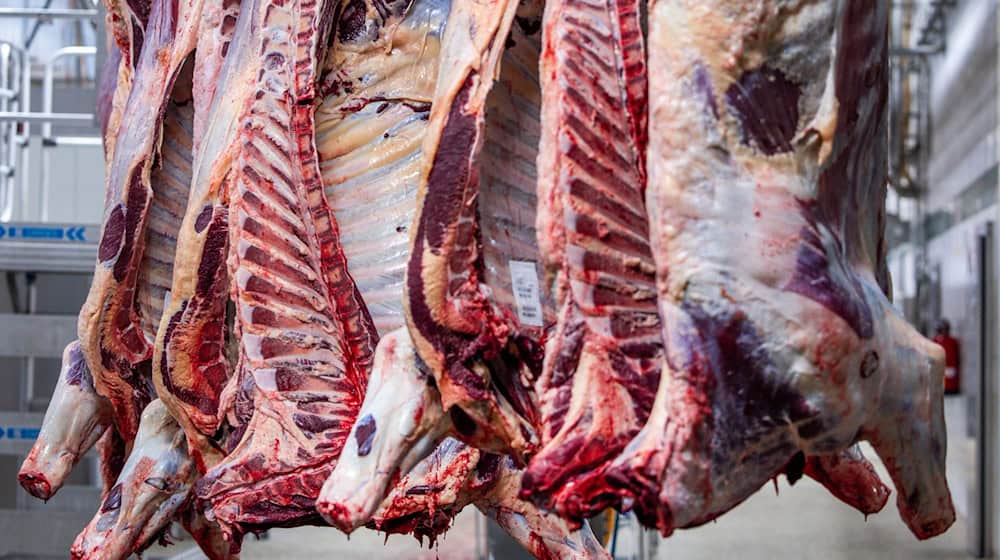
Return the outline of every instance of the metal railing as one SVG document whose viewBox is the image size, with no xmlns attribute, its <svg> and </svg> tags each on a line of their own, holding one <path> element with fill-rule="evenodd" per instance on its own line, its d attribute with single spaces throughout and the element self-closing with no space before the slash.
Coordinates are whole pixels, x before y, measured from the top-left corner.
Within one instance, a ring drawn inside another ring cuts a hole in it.
<svg viewBox="0 0 1000 560">
<path fill-rule="evenodd" d="M 97 17 L 99 13 L 97 9 L 76 9 L 54 8 L 29 8 L 7 7 L 0 7 L 0 17 L 31 18 L 54 19 L 89 19 Z"/>
<path fill-rule="evenodd" d="M 7 222 L 18 218 L 39 220 L 46 223 L 50 218 L 51 188 L 51 149 L 58 147 L 101 148 L 103 140 L 98 136 L 58 136 L 53 134 L 53 124 L 91 124 L 96 119 L 94 113 L 68 113 L 54 112 L 53 103 L 56 65 L 66 58 L 94 58 L 99 50 L 93 46 L 68 46 L 55 51 L 43 64 L 42 103 L 41 111 L 31 111 L 31 75 L 32 65 L 27 51 L 22 47 L 6 41 L 0 41 L 0 222 Z M 0 8 L 0 17 L 43 18 L 74 17 L 95 19 L 100 13 L 95 9 L 74 10 L 50 8 Z M 39 200 L 37 209 L 31 208 L 30 155 L 31 124 L 41 124 L 41 155 Z M 20 210 L 20 216 L 15 216 L 16 210 Z"/>
<path fill-rule="evenodd" d="M 102 147 L 101 137 L 68 137 L 62 138 L 53 136 L 52 129 L 54 74 L 54 66 L 60 60 L 67 57 L 94 57 L 97 53 L 96 47 L 88 46 L 70 46 L 59 49 L 49 58 L 44 67 L 43 94 L 43 104 L 42 111 L 44 115 L 49 115 L 48 119 L 42 121 L 42 150 L 40 220 L 44 222 L 49 220 L 51 180 L 51 148 L 60 145 L 93 146 Z M 83 120 L 93 122 L 94 114 L 81 113 L 79 114 L 68 114 L 64 116 L 72 116 L 74 120 Z"/>
<path fill-rule="evenodd" d="M 18 158 L 22 169 L 28 169 L 28 155 L 27 148 L 30 126 L 29 122 L 5 121 L 0 121 L 0 221 L 9 221 L 13 216 L 16 186 Z M 9 42 L 0 42 L 0 114 L 22 112 L 30 109 L 30 63 L 26 50 Z M 22 192 L 27 189 L 27 175 L 22 173 Z"/>
</svg>

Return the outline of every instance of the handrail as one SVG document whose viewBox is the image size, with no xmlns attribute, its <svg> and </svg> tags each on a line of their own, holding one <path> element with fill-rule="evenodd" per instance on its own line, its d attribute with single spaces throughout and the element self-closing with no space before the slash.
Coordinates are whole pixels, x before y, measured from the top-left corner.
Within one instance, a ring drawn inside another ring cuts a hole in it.
<svg viewBox="0 0 1000 560">
<path fill-rule="evenodd" d="M 92 122 L 93 118 L 93 114 L 79 113 L 59 113 L 31 112 L 13 111 L 11 112 L 0 112 L 0 121 L 6 122 L 10 121 L 32 123 L 61 122 Z"/>
<path fill-rule="evenodd" d="M 43 102 L 42 113 L 52 113 L 54 81 L 54 65 L 59 59 L 70 56 L 82 57 L 87 56 L 95 56 L 97 51 L 96 47 L 88 46 L 70 46 L 57 49 L 45 64 L 44 71 L 43 94 Z M 51 138 L 51 133 L 52 127 L 51 122 L 42 125 L 42 134 L 43 140 Z M 93 114 L 78 113 L 88 119 L 93 119 Z"/>
<path fill-rule="evenodd" d="M 27 52 L 22 48 L 7 41 L 0 41 L 0 83 L 4 86 L 0 92 L 0 112 L 18 111 L 28 106 L 30 93 L 29 65 Z M 21 149 L 25 167 L 27 167 L 27 162 L 23 147 L 27 132 L 27 124 L 22 125 L 23 135 L 18 133 L 18 128 L 12 123 L 0 122 L 0 131 L 6 143 L 5 151 L 0 157 L 3 162 L 3 173 L 0 179 L 0 220 L 10 220 L 13 214 L 15 194 L 15 180 L 14 176 L 19 147 Z"/>
<path fill-rule="evenodd" d="M 97 55 L 97 48 L 92 46 L 69 46 L 56 50 L 46 63 L 44 69 L 43 96 L 43 113 L 52 115 L 54 80 L 54 65 L 60 58 L 72 56 L 80 57 Z M 41 174 L 41 209 L 40 216 L 42 221 L 47 221 L 49 217 L 50 165 L 50 151 L 45 147 L 59 144 L 52 136 L 52 120 L 42 120 L 42 140 L 43 144 Z M 66 114 L 79 116 L 88 122 L 93 122 L 94 114 Z"/>
<path fill-rule="evenodd" d="M 52 18 L 87 19 L 97 17 L 99 12 L 95 9 L 76 9 L 54 8 L 18 8 L 0 7 L 0 17 L 20 17 L 24 18 L 31 17 Z"/>
</svg>

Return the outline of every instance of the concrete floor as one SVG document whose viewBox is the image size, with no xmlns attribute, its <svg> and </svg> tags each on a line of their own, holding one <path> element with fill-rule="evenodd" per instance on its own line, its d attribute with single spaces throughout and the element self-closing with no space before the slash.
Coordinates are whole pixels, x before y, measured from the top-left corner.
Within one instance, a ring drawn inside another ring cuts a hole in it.
<svg viewBox="0 0 1000 560">
<path fill-rule="evenodd" d="M 970 558 L 965 552 L 966 526 L 961 519 L 944 535 L 928 541 L 917 541 L 899 519 L 892 500 L 883 512 L 868 519 L 829 496 L 825 489 L 805 478 L 793 488 L 781 481 L 780 494 L 776 495 L 773 486 L 767 486 L 745 503 L 716 522 L 696 529 L 681 531 L 657 544 L 657 560 L 711 560 L 737 558 L 744 560 L 791 558 L 823 560 L 910 559 L 956 560 Z M 383 545 L 383 536 L 367 531 L 356 533 L 350 539 L 331 529 L 310 528 L 272 531 L 267 541 L 248 540 L 244 549 L 243 560 L 287 559 L 430 560 L 474 560 L 477 529 L 474 512 L 460 516 L 451 532 L 434 549 L 420 548 L 415 540 L 406 536 L 393 536 Z"/>
<path fill-rule="evenodd" d="M 893 497 L 882 513 L 867 518 L 830 496 L 823 487 L 806 477 L 792 488 L 782 477 L 777 495 L 773 485 L 767 485 L 743 504 L 714 522 L 699 528 L 679 531 L 666 540 L 647 535 L 655 544 L 655 560 L 716 560 L 720 559 L 761 560 L 788 558 L 811 560 L 961 560 L 970 558 L 966 550 L 968 528 L 962 516 L 943 536 L 922 542 L 916 540 L 898 517 Z M 477 560 L 482 557 L 477 551 L 485 540 L 485 522 L 474 508 L 468 508 L 455 522 L 451 530 L 432 547 L 422 546 L 412 537 L 401 535 L 389 537 L 363 529 L 348 537 L 331 528 L 303 528 L 271 531 L 265 540 L 246 539 L 242 560 L 289 560 L 310 559 L 367 560 Z M 968 402 L 959 397 L 946 399 L 945 408 L 949 434 L 948 449 L 949 483 L 959 512 L 966 511 L 971 489 L 967 486 L 973 472 L 975 444 L 966 431 Z M 198 560 L 204 558 L 187 543 L 149 552 L 149 559 Z M 628 552 L 637 549 L 638 536 L 622 536 L 616 560 L 642 560 Z M 495 554 L 495 560 L 514 560 L 509 554 Z M 875 461 L 876 455 L 870 447 L 864 446 L 865 454 Z M 888 473 L 877 463 L 882 480 L 889 481 Z"/>
<path fill-rule="evenodd" d="M 477 520 L 478 513 L 472 507 L 461 514 L 451 530 L 432 547 L 425 543 L 422 547 L 413 537 L 406 535 L 394 535 L 389 537 L 367 530 L 361 530 L 349 537 L 331 528 L 304 528 L 270 531 L 267 540 L 256 541 L 251 538 L 245 543 L 241 560 L 295 560 L 304 559 L 377 560 L 477 560 L 476 548 Z"/>
<path fill-rule="evenodd" d="M 822 486 L 808 479 L 804 479 L 793 487 L 781 482 L 780 493 L 776 495 L 773 486 L 767 486 L 746 502 L 715 522 L 696 529 L 680 531 L 670 538 L 659 543 L 659 558 L 688 560 L 734 558 L 746 560 L 785 558 L 799 558 L 815 560 L 910 559 L 956 560 L 970 557 L 965 553 L 966 525 L 960 518 L 947 533 L 937 538 L 922 542 L 916 540 L 898 517 L 893 498 L 880 514 L 870 516 L 866 522 L 862 515 L 831 497 Z"/>
<path fill-rule="evenodd" d="M 714 522 L 695 529 L 678 531 L 667 540 L 654 538 L 657 560 L 716 560 L 720 559 L 763 560 L 786 558 L 817 560 L 890 560 L 896 559 L 957 560 L 970 558 L 966 551 L 967 527 L 962 517 L 942 536 L 922 542 L 916 540 L 898 517 L 893 496 L 884 511 L 867 519 L 829 495 L 823 487 L 806 477 L 792 488 L 782 477 L 777 494 L 773 485 L 767 485 L 743 504 Z M 266 540 L 246 539 L 242 560 L 279 560 L 318 559 L 359 560 L 478 560 L 477 547 L 484 541 L 485 527 L 483 519 L 472 507 L 457 518 L 453 527 L 434 547 L 422 546 L 412 537 L 401 535 L 388 537 L 364 529 L 349 537 L 329 528 L 305 528 L 271 531 Z M 955 475 L 972 468 L 974 444 L 963 433 L 964 401 L 950 398 L 946 403 L 949 428 L 949 470 L 953 494 L 960 506 L 967 488 L 955 483 L 965 477 Z M 180 546 L 151 553 L 152 558 L 176 555 Z M 629 537 L 624 536 L 619 552 L 635 549 Z M 641 560 L 628 553 L 618 556 L 617 560 Z M 876 456 L 871 447 L 864 447 L 865 454 L 874 460 Z M 878 463 L 879 473 L 887 483 L 890 477 Z M 200 554 L 183 555 L 183 560 L 197 560 Z M 512 560 L 496 554 L 496 560 Z"/>
</svg>

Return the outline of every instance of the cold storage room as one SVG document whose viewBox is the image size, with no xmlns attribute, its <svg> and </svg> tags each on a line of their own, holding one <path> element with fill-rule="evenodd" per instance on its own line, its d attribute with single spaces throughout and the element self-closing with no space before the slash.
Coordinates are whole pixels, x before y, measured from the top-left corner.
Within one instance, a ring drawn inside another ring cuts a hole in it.
<svg viewBox="0 0 1000 560">
<path fill-rule="evenodd" d="M 453 559 L 990 558 L 1000 550 L 998 305 L 998 2 L 978 0 L 0 0 L 0 382 L 0 558 L 153 559 L 322 558 Z"/>
</svg>

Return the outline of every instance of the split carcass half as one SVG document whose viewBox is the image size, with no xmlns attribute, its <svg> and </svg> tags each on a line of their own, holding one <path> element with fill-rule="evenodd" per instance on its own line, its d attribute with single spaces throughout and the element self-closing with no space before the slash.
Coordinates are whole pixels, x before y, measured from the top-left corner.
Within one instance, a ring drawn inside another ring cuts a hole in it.
<svg viewBox="0 0 1000 560">
<path fill-rule="evenodd" d="M 610 506 L 620 506 L 618 497 L 603 478 L 603 469 L 641 428 L 650 412 L 659 379 L 663 352 L 656 306 L 655 269 L 649 246 L 645 204 L 646 68 L 638 0 L 613 0 L 597 3 L 578 0 L 550 0 L 545 5 L 543 48 L 541 56 L 542 121 L 538 165 L 538 241 L 553 295 L 559 306 L 557 326 L 546 344 L 544 369 L 537 385 L 541 414 L 541 449 L 531 460 L 523 481 L 522 496 L 577 520 L 590 517 Z"/>
<path fill-rule="evenodd" d="M 338 27 L 326 62 L 322 88 L 326 95 L 316 114 L 316 139 L 327 197 L 340 227 L 341 241 L 352 277 L 356 280 L 377 328 L 385 334 L 379 342 L 361 410 L 381 410 L 379 403 L 394 407 L 405 394 L 405 403 L 397 415 L 403 447 L 378 449 L 391 457 L 360 456 L 362 463 L 351 468 L 352 475 L 331 475 L 324 488 L 336 483 L 369 485 L 366 513 L 369 517 L 388 491 L 393 473 L 373 470 L 376 463 L 394 471 L 418 440 L 423 441 L 403 472 L 432 451 L 448 426 L 439 407 L 426 406 L 433 390 L 426 375 L 411 383 L 417 367 L 409 336 L 402 327 L 402 287 L 409 250 L 409 231 L 416 208 L 416 194 L 422 159 L 421 147 L 428 124 L 428 114 L 437 77 L 441 38 L 451 3 L 447 0 L 415 0 L 396 17 L 386 20 L 368 3 L 347 4 L 341 18 L 348 21 L 363 16 L 370 22 L 361 29 Z M 345 447 L 354 455 L 366 444 L 349 438 Z M 356 427 L 375 422 L 369 413 L 356 422 Z M 370 434 L 361 437 L 382 437 L 375 425 L 369 425 Z M 325 509 L 323 491 L 317 508 Z M 408 424 L 411 418 L 420 418 L 415 424 Z M 405 379 L 406 387 L 395 385 Z"/>
<path fill-rule="evenodd" d="M 884 260 L 885 141 L 888 62 L 888 4 L 858 0 L 812 2 L 656 0 L 650 10 L 650 128 L 648 208 L 667 361 L 652 416 L 614 467 L 614 477 L 633 494 L 639 514 L 665 532 L 711 521 L 748 497 L 799 453 L 831 455 L 861 439 L 870 440 L 888 468 L 897 488 L 899 512 L 916 536 L 924 539 L 946 530 L 955 517 L 944 475 L 945 434 L 942 412 L 942 352 L 910 327 L 890 304 L 883 290 L 888 278 Z"/>
<path fill-rule="evenodd" d="M 396 29 L 378 29 L 378 35 L 347 41 L 338 36 L 331 53 L 338 73 L 327 80 L 330 93 L 319 112 L 317 132 L 328 196 L 341 226 L 349 267 L 381 328 L 400 325 L 398 309 L 393 301 L 399 297 L 401 272 L 408 256 L 406 241 L 420 176 L 421 144 L 428 130 L 427 111 L 438 72 L 438 44 L 443 38 L 442 31 L 465 9 L 454 6 L 439 0 L 417 0 Z M 453 429 L 452 418 L 444 414 L 433 379 L 418 373 L 418 363 L 409 334 L 405 329 L 386 334 L 379 343 L 361 414 L 344 449 L 351 459 L 328 479 L 317 506 L 333 524 L 350 531 L 369 520 L 395 480 L 431 452 L 446 432 Z M 517 28 L 510 38 L 511 75 L 503 76 L 489 101 L 495 126 L 490 129 L 495 136 L 489 148 L 494 164 L 489 171 L 517 184 L 488 180 L 495 189 L 482 189 L 483 204 L 498 216 L 482 220 L 501 249 L 486 248 L 486 275 L 511 306 L 513 300 L 506 260 L 497 254 L 517 244 L 537 253 L 533 237 L 533 138 L 537 138 L 537 81 L 533 81 L 538 47 Z M 392 249 L 372 255 L 372 200 L 382 207 L 373 214 L 389 218 L 381 220 L 386 233 L 374 235 Z M 364 496 L 364 503 L 353 504 L 351 512 L 334 512 L 344 495 Z M 527 170 L 501 169 L 501 160 L 531 163 Z M 380 445 L 382 440 L 399 436 L 398 445 Z M 511 144 L 516 130 L 527 133 L 524 139 Z M 498 151 L 518 149 L 517 159 Z M 384 265 L 384 272 L 378 273 L 371 261 Z M 513 74 L 527 75 L 522 80 L 512 78 Z"/>
<path fill-rule="evenodd" d="M 313 503 L 333 467 L 360 406 L 377 335 L 344 262 L 335 223 L 324 196 L 314 136 L 316 85 L 335 6 L 333 2 L 292 2 L 281 4 L 256 0 L 243 6 L 223 73 L 228 84 L 215 93 L 223 114 L 213 114 L 203 146 L 222 146 L 221 159 L 232 162 L 218 173 L 196 169 L 195 189 L 202 189 L 202 178 L 209 178 L 212 186 L 194 192 L 182 230 L 184 234 L 207 232 L 204 248 L 216 250 L 191 271 L 196 297 L 209 297 L 228 248 L 238 359 L 232 383 L 234 406 L 247 405 L 245 417 L 234 416 L 233 449 L 200 480 L 196 489 L 234 541 L 247 530 L 321 522 Z M 196 326 L 185 312 L 191 301 L 176 299 L 177 310 L 165 314 L 160 334 L 169 368 L 170 346 L 178 329 Z M 228 196 L 202 206 L 194 196 L 216 196 L 225 182 Z M 188 330 L 191 345 L 199 339 Z M 201 164 L 218 166 L 218 158 Z M 211 135 L 220 134 L 218 145 Z"/>
<path fill-rule="evenodd" d="M 114 136 L 136 141 L 143 134 L 151 135 L 153 148 L 146 155 L 152 159 L 148 171 L 149 200 L 144 229 L 137 226 L 131 234 L 144 242 L 130 293 L 133 300 L 127 306 L 137 312 L 141 337 L 147 341 L 154 337 L 171 280 L 178 226 L 185 211 L 191 176 L 195 107 L 198 78 L 192 75 L 193 62 L 189 57 L 172 77 L 165 90 L 168 97 L 159 116 L 146 112 L 130 132 L 123 129 L 122 117 L 134 116 L 142 102 L 132 99 L 131 80 L 155 91 L 159 86 L 155 82 L 174 46 L 170 38 L 187 38 L 181 25 L 191 17 L 191 13 L 174 22 L 175 12 L 168 3 L 152 6 L 150 33 L 159 33 L 160 48 L 134 68 L 125 61 L 117 61 L 117 88 L 108 82 L 116 77 L 116 73 L 104 72 L 100 89 L 104 102 L 100 112 L 110 166 L 121 164 L 122 153 L 114 157 Z M 150 461 L 149 456 L 175 456 L 185 449 L 160 440 L 139 442 L 141 447 L 124 459 L 132 440 L 126 420 L 131 413 L 114 416 L 116 401 L 97 394 L 92 384 L 81 382 L 91 378 L 78 343 L 72 344 L 64 356 L 64 369 L 34 451 L 22 469 L 21 478 L 28 486 L 54 494 L 68 473 L 68 459 L 80 457 L 94 442 L 84 423 L 112 425 L 99 444 L 102 473 L 105 479 L 104 504 L 136 475 L 136 461 Z M 147 545 L 187 504 L 192 478 L 168 500 L 156 489 L 134 481 L 127 521 L 110 526 L 101 514 L 100 529 L 90 528 L 79 540 L 84 550 L 97 550 L 99 555 L 128 554 Z M 151 386 L 146 367 L 132 367 L 128 381 L 136 390 L 125 401 L 127 406 L 143 407 Z M 186 511 L 184 515 L 207 551 L 217 547 L 219 532 L 194 512 Z M 187 476 L 183 461 L 167 460 L 157 467 L 163 470 L 163 478 Z M 115 116 L 120 100 L 129 99 L 131 110 Z M 159 437 L 160 428 L 153 426 L 140 435 L 147 439 Z M 153 423 L 166 421 L 159 412 L 150 412 Z M 138 53 L 143 43 L 141 33 L 134 44 Z M 109 189 L 108 207 L 114 205 L 113 188 Z M 56 450 L 62 455 L 59 461 L 48 460 Z M 122 81 L 122 70 L 128 65 L 129 79 Z M 124 150 L 132 145 L 127 142 L 118 144 Z M 131 470 L 122 471 L 122 464 L 130 465 Z M 210 75 L 201 74 L 200 79 L 211 79 Z M 127 119 L 125 129 L 134 125 Z M 67 374 L 81 371 L 85 376 Z M 197 11 L 197 3 L 187 7 Z"/>
<path fill-rule="evenodd" d="M 98 262 L 88 298 L 80 312 L 79 323 L 80 346 L 91 370 L 97 392 L 112 401 L 117 430 L 128 444 L 134 438 L 142 409 L 152 399 L 154 391 L 148 375 L 148 361 L 152 355 L 151 338 L 143 329 L 142 313 L 136 306 L 136 285 L 142 270 L 149 210 L 154 197 L 151 185 L 153 166 L 158 156 L 164 117 L 174 85 L 189 54 L 194 47 L 203 0 L 177 4 L 168 0 L 157 0 L 152 4 L 127 98 L 117 125 L 109 124 L 109 131 L 116 135 L 111 149 L 103 230 L 98 250 Z"/>
<path fill-rule="evenodd" d="M 502 127 L 485 127 L 489 95 L 500 72 L 504 50 L 518 6 L 516 1 L 454 2 L 442 40 L 441 67 L 423 147 L 424 158 L 404 294 L 405 317 L 419 357 L 433 375 L 445 407 L 461 439 L 479 448 L 522 455 L 536 446 L 527 378 L 538 374 L 541 352 L 537 344 L 545 319 L 539 297 L 537 269 L 538 253 L 534 235 L 534 153 L 532 139 L 537 139 L 537 103 L 512 104 L 514 116 Z M 498 151 L 507 150 L 504 161 L 496 161 L 497 180 L 480 181 L 489 171 L 478 160 L 491 130 L 505 137 L 502 143 L 489 142 Z M 516 318 L 512 271 L 525 283 L 526 296 Z M 512 86 L 507 91 L 514 97 L 537 94 L 537 77 L 533 88 Z M 536 56 L 521 67 L 523 72 L 536 75 Z M 511 36 L 516 47 L 528 42 Z M 526 112 L 527 119 L 517 119 L 518 110 Z"/>
<path fill-rule="evenodd" d="M 116 478 L 124 462 L 126 442 L 115 426 L 114 402 L 95 390 L 95 382 L 78 342 L 73 342 L 64 350 L 62 370 L 35 445 L 19 474 L 23 486 L 40 499 L 48 499 L 61 487 L 72 467 L 104 434 L 99 447 L 101 466 L 107 483 Z M 190 72 L 182 72 L 163 111 L 160 147 L 150 180 L 153 199 L 149 208 L 149 227 L 145 234 L 146 249 L 140 262 L 134 303 L 142 318 L 142 332 L 145 337 L 153 337 L 172 272 L 175 241 L 180 218 L 184 212 L 191 174 L 192 118 Z M 100 86 L 105 98 L 109 96 L 116 73 L 104 72 Z M 100 112 L 102 127 L 110 133 L 114 132 L 109 122 L 111 107 L 106 105 Z M 137 397 L 133 402 L 139 406 L 145 397 Z M 144 376 L 140 370 L 131 375 Z"/>
<path fill-rule="evenodd" d="M 197 472 L 188 453 L 186 438 L 160 400 L 155 400 L 143 411 L 136 443 L 118 479 L 91 523 L 77 539 L 73 553 L 82 558 L 124 558 L 149 546 L 162 537 L 171 523 L 178 518 L 210 558 L 229 558 L 228 548 L 217 525 L 206 520 L 201 512 L 192 507 L 193 486 Z M 195 61 L 188 59 L 175 82 L 163 116 L 159 150 L 150 181 L 153 198 L 148 211 L 145 244 L 135 288 L 135 304 L 140 313 L 142 332 L 147 341 L 155 336 L 169 293 L 173 272 L 178 231 L 185 212 L 192 175 L 192 161 L 196 140 L 195 125 L 198 109 L 196 102 L 213 93 L 204 89 L 205 80 L 212 79 L 211 69 L 194 76 Z M 201 32 L 207 33 L 220 27 L 210 20 L 202 23 Z M 222 2 L 209 1 L 205 8 L 218 11 Z"/>
</svg>

